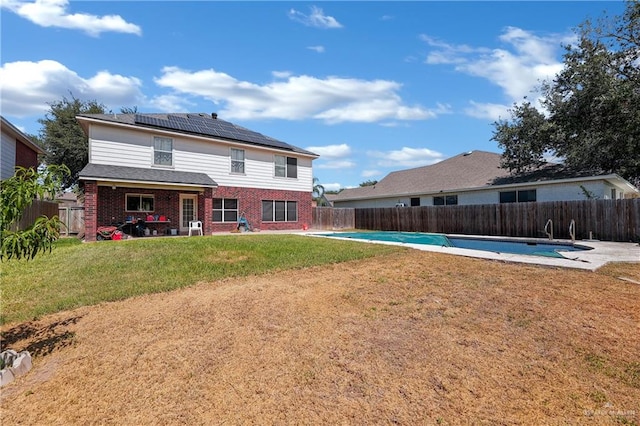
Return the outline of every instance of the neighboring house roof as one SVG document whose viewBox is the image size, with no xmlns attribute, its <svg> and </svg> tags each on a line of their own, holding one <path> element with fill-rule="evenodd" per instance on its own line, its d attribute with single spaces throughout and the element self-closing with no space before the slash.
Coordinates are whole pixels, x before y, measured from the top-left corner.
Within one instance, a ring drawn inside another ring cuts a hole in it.
<svg viewBox="0 0 640 426">
<path fill-rule="evenodd" d="M 316 153 L 311 152 L 226 121 L 217 118 L 217 114 L 191 113 L 155 113 L 135 114 L 82 114 L 77 117 L 81 124 L 86 127 L 85 120 L 96 120 L 108 123 L 140 127 L 148 129 L 169 131 L 220 140 L 232 141 L 250 145 L 259 146 L 301 154 L 314 157 L 318 157 Z"/>
<path fill-rule="evenodd" d="M 148 169 L 120 166 L 89 164 L 82 169 L 79 175 L 81 180 L 95 180 L 119 182 L 149 183 L 162 184 L 162 183 L 192 186 L 211 187 L 218 187 L 217 183 L 206 174 L 204 173 L 184 172 L 171 170 L 157 169 Z"/>
<path fill-rule="evenodd" d="M 0 116 L 0 121 L 3 132 L 8 134 L 15 138 L 19 141 L 27 146 L 38 154 L 45 154 L 45 151 L 37 145 L 25 134 L 17 128 L 2 116 Z"/>
<path fill-rule="evenodd" d="M 517 185 L 576 179 L 586 180 L 595 178 L 612 180 L 637 192 L 637 189 L 619 176 L 614 174 L 594 176 L 588 173 L 576 173 L 559 164 L 547 163 L 535 171 L 518 175 L 511 176 L 508 170 L 500 167 L 501 154 L 482 151 L 471 151 L 450 158 L 435 164 L 411 169 L 392 172 L 374 185 L 355 188 L 345 189 L 335 196 L 334 201 L 344 201 L 351 200 L 428 194 L 441 192 L 446 193 L 484 189 L 494 186 Z"/>
</svg>

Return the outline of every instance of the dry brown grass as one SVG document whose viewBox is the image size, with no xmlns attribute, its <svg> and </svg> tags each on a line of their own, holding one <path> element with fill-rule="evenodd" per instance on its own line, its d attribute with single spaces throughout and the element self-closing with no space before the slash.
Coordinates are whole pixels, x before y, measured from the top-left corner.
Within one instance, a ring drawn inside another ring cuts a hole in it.
<svg viewBox="0 0 640 426">
<path fill-rule="evenodd" d="M 2 424 L 320 424 L 616 424 L 638 424 L 640 413 L 640 285 L 617 277 L 640 281 L 640 264 L 617 264 L 594 273 L 509 264 L 416 251 L 410 251 L 379 258 L 269 275 L 199 284 L 191 288 L 74 310 L 23 324 L 4 325 L 4 340 L 17 350 L 29 349 L 34 356 L 34 370 L 1 390 Z"/>
</svg>

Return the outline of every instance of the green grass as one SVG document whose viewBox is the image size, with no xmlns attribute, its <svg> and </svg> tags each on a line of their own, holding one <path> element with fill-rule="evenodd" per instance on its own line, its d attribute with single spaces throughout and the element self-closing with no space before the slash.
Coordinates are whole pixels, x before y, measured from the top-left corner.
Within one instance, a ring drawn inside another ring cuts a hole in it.
<svg viewBox="0 0 640 426">
<path fill-rule="evenodd" d="M 191 285 L 201 281 L 212 281 L 224 278 L 263 274 L 269 272 L 342 262 L 390 253 L 401 249 L 397 247 L 292 235 L 262 235 L 231 235 L 190 238 L 165 238 L 112 241 L 84 244 L 75 239 L 62 239 L 57 242 L 52 252 L 38 255 L 33 261 L 11 260 L 0 263 L 0 287 L 1 291 L 0 324 L 26 321 L 46 314 L 107 301 L 119 300 L 138 295 L 166 291 Z"/>
</svg>

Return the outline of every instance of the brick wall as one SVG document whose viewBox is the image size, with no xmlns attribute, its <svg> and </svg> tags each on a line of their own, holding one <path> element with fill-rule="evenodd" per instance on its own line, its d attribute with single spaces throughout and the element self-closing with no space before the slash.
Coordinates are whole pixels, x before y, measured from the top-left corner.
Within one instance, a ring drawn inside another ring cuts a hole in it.
<svg viewBox="0 0 640 426">
<path fill-rule="evenodd" d="M 203 193 L 196 191 L 174 191 L 163 189 L 148 189 L 102 186 L 97 186 L 95 182 L 87 181 L 85 185 L 85 232 L 87 241 L 94 241 L 97 227 L 123 222 L 129 217 L 145 219 L 145 212 L 126 212 L 126 194 L 154 195 L 154 211 L 148 213 L 166 216 L 173 223 L 152 225 L 160 235 L 164 234 L 167 228 L 179 228 L 179 194 L 198 194 L 198 217 L 203 223 L 203 231 L 206 236 L 214 232 L 226 232 L 236 229 L 237 223 L 212 223 L 212 198 L 238 198 L 239 213 L 244 212 L 251 226 L 263 230 L 293 230 L 302 229 L 303 225 L 311 226 L 312 220 L 312 198 L 310 192 L 271 190 L 230 187 L 220 187 L 216 189 L 206 188 Z M 262 200 L 293 201 L 298 202 L 298 220 L 294 222 L 262 222 Z"/>
<path fill-rule="evenodd" d="M 239 214 L 244 212 L 249 223 L 252 227 L 264 230 L 295 230 L 302 229 L 303 225 L 311 226 L 312 220 L 312 197 L 310 192 L 273 190 L 232 187 L 218 187 L 213 194 L 213 198 L 230 198 L 238 200 L 238 206 Z M 298 220 L 295 222 L 262 222 L 262 200 L 291 201 L 297 201 L 298 205 Z M 227 223 L 212 223 L 213 232 L 230 231 L 236 228 L 236 223 Z"/>
</svg>

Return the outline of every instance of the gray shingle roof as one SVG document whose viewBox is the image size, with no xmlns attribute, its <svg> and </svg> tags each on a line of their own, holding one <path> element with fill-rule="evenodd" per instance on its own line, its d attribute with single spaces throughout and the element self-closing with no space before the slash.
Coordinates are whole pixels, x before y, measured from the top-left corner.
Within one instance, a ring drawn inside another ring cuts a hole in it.
<svg viewBox="0 0 640 426">
<path fill-rule="evenodd" d="M 217 183 L 206 174 L 202 173 L 185 172 L 161 169 L 148 169 L 120 166 L 91 164 L 87 164 L 82 170 L 79 175 L 81 180 L 120 180 L 129 181 L 150 182 L 170 184 L 195 185 L 207 187 L 217 187 Z"/>
<path fill-rule="evenodd" d="M 601 173 L 585 171 L 574 171 L 561 164 L 546 163 L 536 170 L 516 175 L 511 175 L 508 170 L 500 167 L 501 158 L 500 154 L 483 151 L 471 151 L 450 158 L 435 164 L 412 169 L 391 172 L 374 186 L 345 189 L 335 196 L 334 201 L 391 197 L 402 195 L 420 195 L 425 194 L 485 188 L 491 186 L 541 182 L 564 179 L 581 178 L 603 175 Z"/>
<path fill-rule="evenodd" d="M 346 189 L 338 193 L 334 201 L 364 198 L 374 198 L 407 194 L 422 194 L 451 191 L 469 188 L 477 188 L 491 185 L 495 179 L 510 175 L 507 170 L 500 168 L 501 154 L 482 151 L 473 151 L 455 156 L 435 164 L 406 170 L 391 172 L 374 186 L 370 186 Z"/>
<path fill-rule="evenodd" d="M 249 145 L 262 146 L 316 157 L 319 155 L 232 123 L 218 118 L 213 118 L 211 114 L 197 113 L 133 113 L 131 114 L 80 114 L 77 118 L 86 118 L 108 122 L 128 125 L 150 129 L 158 129 L 187 134 L 219 140 L 226 140 L 244 143 Z M 210 129 L 214 129 L 215 133 L 210 133 Z"/>
</svg>

